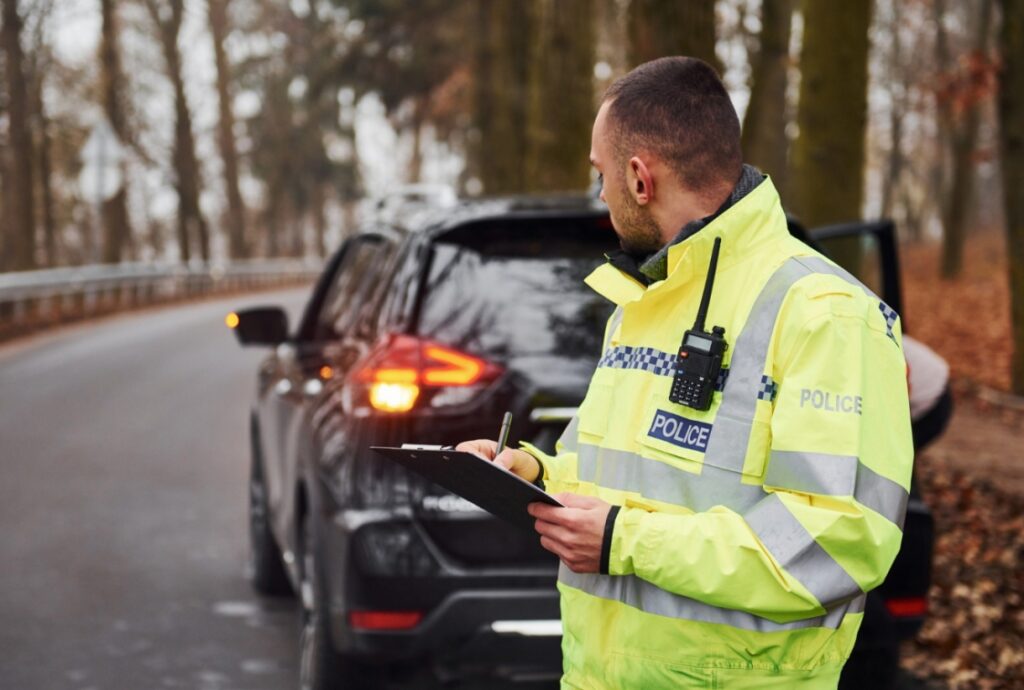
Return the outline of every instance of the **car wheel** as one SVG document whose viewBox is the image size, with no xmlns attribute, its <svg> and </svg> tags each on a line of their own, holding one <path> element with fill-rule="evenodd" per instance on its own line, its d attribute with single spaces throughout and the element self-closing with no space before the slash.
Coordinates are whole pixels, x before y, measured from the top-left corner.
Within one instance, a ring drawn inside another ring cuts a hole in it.
<svg viewBox="0 0 1024 690">
<path fill-rule="evenodd" d="M 308 513 L 302 520 L 300 540 L 303 549 L 300 588 L 302 627 L 300 638 L 300 690 L 378 690 L 384 687 L 380 671 L 354 661 L 338 653 L 332 643 L 329 625 L 329 610 L 316 556 L 314 530 Z"/>
<path fill-rule="evenodd" d="M 255 439 L 253 439 L 249 486 L 250 577 L 254 589 L 261 594 L 275 596 L 292 595 L 293 591 L 285 570 L 280 549 L 277 544 L 270 527 L 269 507 L 266 488 L 263 477 L 261 456 Z"/>
</svg>

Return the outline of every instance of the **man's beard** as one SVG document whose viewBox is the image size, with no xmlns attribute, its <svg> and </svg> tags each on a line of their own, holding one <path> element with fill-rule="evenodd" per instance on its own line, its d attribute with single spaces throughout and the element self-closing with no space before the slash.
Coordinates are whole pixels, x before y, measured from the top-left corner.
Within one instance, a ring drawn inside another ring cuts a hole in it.
<svg viewBox="0 0 1024 690">
<path fill-rule="evenodd" d="M 658 251 L 663 245 L 660 228 L 653 218 L 648 210 L 636 203 L 627 190 L 623 189 L 624 208 L 618 218 L 618 234 L 621 248 L 626 252 L 636 257 L 645 257 Z"/>
</svg>

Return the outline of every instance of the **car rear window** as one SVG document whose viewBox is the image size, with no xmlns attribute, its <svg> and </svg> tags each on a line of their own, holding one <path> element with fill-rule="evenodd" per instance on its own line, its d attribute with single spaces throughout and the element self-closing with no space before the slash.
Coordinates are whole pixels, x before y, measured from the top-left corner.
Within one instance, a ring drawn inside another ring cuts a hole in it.
<svg viewBox="0 0 1024 690">
<path fill-rule="evenodd" d="M 604 260 L 604 253 L 617 247 L 617 241 L 606 220 L 561 221 L 549 219 L 472 225 L 449 233 L 436 242 L 423 301 L 418 329 L 421 335 L 477 354 L 501 358 L 536 355 L 599 356 L 605 324 L 614 306 L 583 284 L 583 279 Z"/>
</svg>

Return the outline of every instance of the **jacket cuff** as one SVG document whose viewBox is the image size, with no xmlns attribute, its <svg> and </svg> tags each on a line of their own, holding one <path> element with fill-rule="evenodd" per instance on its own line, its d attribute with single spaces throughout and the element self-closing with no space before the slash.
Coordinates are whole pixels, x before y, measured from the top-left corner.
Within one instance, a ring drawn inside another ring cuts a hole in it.
<svg viewBox="0 0 1024 690">
<path fill-rule="evenodd" d="M 608 513 L 605 524 L 604 529 L 599 568 L 600 574 L 606 575 L 609 574 L 609 568 L 615 521 L 621 506 L 613 505 Z"/>
<path fill-rule="evenodd" d="M 536 486 L 542 490 L 545 490 L 544 478 L 546 471 L 544 464 L 539 458 L 534 457 L 539 467 L 539 472 L 536 478 L 532 483 Z"/>
</svg>

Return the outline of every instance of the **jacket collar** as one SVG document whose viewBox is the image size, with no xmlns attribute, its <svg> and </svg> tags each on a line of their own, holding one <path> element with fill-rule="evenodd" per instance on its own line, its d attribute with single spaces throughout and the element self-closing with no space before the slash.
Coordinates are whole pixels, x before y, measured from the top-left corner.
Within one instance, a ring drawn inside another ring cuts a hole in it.
<svg viewBox="0 0 1024 690">
<path fill-rule="evenodd" d="M 715 238 L 723 238 L 717 270 L 722 271 L 745 257 L 762 245 L 788 236 L 786 225 L 777 221 L 784 216 L 778 194 L 767 175 L 763 182 L 747 195 L 716 217 L 698 232 L 669 247 L 667 261 L 667 278 L 647 286 L 609 263 L 603 264 L 585 279 L 586 284 L 603 296 L 619 306 L 639 299 L 648 291 L 670 289 L 687 285 L 696 277 L 702 281 L 706 275 Z"/>
</svg>

